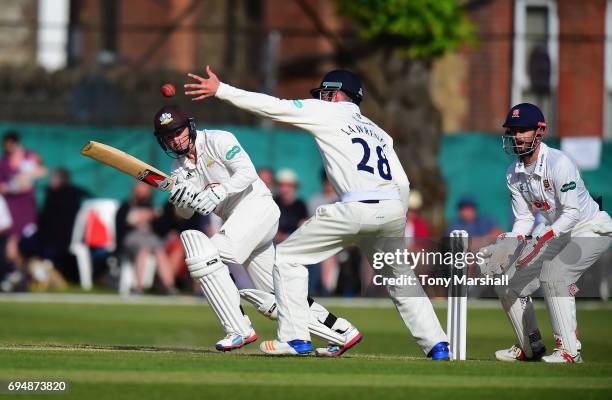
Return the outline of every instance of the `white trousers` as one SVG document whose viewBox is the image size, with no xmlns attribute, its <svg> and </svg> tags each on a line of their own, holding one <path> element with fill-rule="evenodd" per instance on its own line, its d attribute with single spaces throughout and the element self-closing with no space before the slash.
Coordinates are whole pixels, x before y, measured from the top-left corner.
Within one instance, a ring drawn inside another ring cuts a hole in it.
<svg viewBox="0 0 612 400">
<path fill-rule="evenodd" d="M 557 340 L 557 345 L 568 351 L 573 355 L 577 352 L 576 341 L 577 322 L 574 296 L 578 290 L 576 283 L 584 272 L 595 263 L 600 256 L 609 249 L 612 239 L 612 220 L 606 212 L 601 211 L 591 220 L 577 225 L 570 234 L 559 238 L 555 238 L 547 250 L 544 261 L 518 269 L 513 267 L 508 270 L 509 284 L 507 288 L 497 288 L 502 302 L 514 302 L 521 298 L 527 298 L 542 285 L 554 335 Z M 525 314 L 516 316 L 517 320 L 527 321 L 524 327 L 510 318 L 518 335 L 522 346 L 524 341 L 521 337 L 525 338 L 537 330 L 537 326 L 534 313 L 531 307 L 522 309 Z"/>
<path fill-rule="evenodd" d="M 522 296 L 529 296 L 539 288 L 541 282 L 559 282 L 569 286 L 576 283 L 585 271 L 594 264 L 604 252 L 608 250 L 612 241 L 612 237 L 602 234 L 599 229 L 609 224 L 612 230 L 612 220 L 606 212 L 600 211 L 594 218 L 575 227 L 568 236 L 552 239 L 554 241 L 546 251 L 547 255 L 542 262 L 517 269 L 512 266 L 506 273 L 509 277 L 508 289 Z"/>
<path fill-rule="evenodd" d="M 275 260 L 275 250 L 272 241 L 277 231 L 280 212 L 278 207 L 270 196 L 264 197 L 253 197 L 245 199 L 235 208 L 230 216 L 221 227 L 219 232 L 210 239 L 218 250 L 223 263 L 243 264 L 256 289 L 272 294 L 274 290 L 273 279 L 273 268 Z M 224 302 L 217 303 L 232 309 L 225 309 L 223 314 L 229 314 L 235 317 L 228 322 L 220 321 L 227 333 L 249 334 L 250 328 L 241 316 L 239 291 L 234 282 L 229 278 L 224 280 L 227 297 Z M 342 336 L 338 335 L 331 326 L 327 326 L 325 322 L 329 314 L 326 308 L 313 301 L 308 312 L 312 319 L 311 324 L 316 327 L 315 331 L 327 340 L 341 340 Z M 351 325 L 348 321 L 338 318 L 340 326 Z M 231 326 L 232 321 L 238 321 L 237 326 Z M 303 299 L 307 302 L 307 293 Z"/>
<path fill-rule="evenodd" d="M 217 248 L 224 263 L 241 264 L 245 268 L 256 288 L 269 292 L 273 291 L 272 269 L 275 257 L 275 250 L 272 241 L 277 232 L 280 213 L 279 208 L 270 196 L 254 196 L 244 200 L 235 208 L 230 216 L 224 223 L 219 230 L 211 239 Z"/>
<path fill-rule="evenodd" d="M 372 263 L 373 253 L 380 251 L 394 251 L 390 248 L 385 248 L 386 238 L 396 243 L 398 238 L 403 239 L 405 216 L 402 204 L 399 200 L 385 200 L 378 203 L 364 203 L 360 202 L 336 203 L 319 207 L 313 217 L 308 220 L 282 243 L 277 246 L 274 273 L 274 287 L 279 313 L 278 340 L 287 341 L 296 339 L 311 340 L 307 326 L 309 315 L 308 304 L 306 300 L 308 287 L 308 272 L 304 265 L 316 264 L 334 255 L 349 245 L 356 244 Z M 442 329 L 428 297 L 419 285 L 410 296 L 404 296 L 394 288 L 388 287 L 389 293 L 404 322 L 425 354 L 429 353 L 432 347 L 440 342 L 449 342 Z"/>
</svg>

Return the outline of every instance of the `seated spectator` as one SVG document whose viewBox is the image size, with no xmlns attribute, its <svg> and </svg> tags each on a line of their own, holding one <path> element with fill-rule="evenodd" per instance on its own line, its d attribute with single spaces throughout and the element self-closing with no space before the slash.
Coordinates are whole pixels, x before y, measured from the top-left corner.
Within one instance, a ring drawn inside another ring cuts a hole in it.
<svg viewBox="0 0 612 400">
<path fill-rule="evenodd" d="M 0 291 L 12 291 L 12 286 L 7 278 L 13 272 L 13 268 L 6 258 L 5 249 L 8 238 L 10 233 L 10 229 L 12 225 L 12 219 L 7 204 L 2 195 L 0 195 Z"/>
<path fill-rule="evenodd" d="M 191 282 L 185 261 L 185 255 L 179 235 L 183 231 L 191 229 L 202 230 L 205 217 L 197 213 L 187 220 L 178 215 L 174 206 L 167 201 L 162 210 L 162 214 L 153 222 L 154 231 L 165 241 L 164 246 L 168 259 L 171 271 L 178 286 L 182 289 L 187 289 L 191 290 Z M 198 289 L 200 285 L 195 285 Z"/>
<path fill-rule="evenodd" d="M 338 197 L 333 188 L 330 182 L 327 177 L 326 173 L 323 168 L 321 171 L 321 180 L 323 187 L 321 192 L 314 195 L 308 200 L 308 210 L 310 216 L 314 215 L 317 208 L 322 205 L 334 203 L 338 201 Z"/>
<path fill-rule="evenodd" d="M 142 279 L 148 258 L 154 256 L 156 260 L 157 274 L 163 286 L 163 294 L 175 294 L 174 277 L 170 263 L 164 249 L 163 243 L 159 236 L 153 231 L 153 223 L 157 216 L 152 204 L 152 187 L 139 181 L 134 187 L 131 197 L 120 206 L 116 216 L 116 240 L 119 254 L 127 257 L 134 264 L 136 279 L 136 292 L 142 292 Z"/>
<path fill-rule="evenodd" d="M 303 201 L 297 198 L 298 178 L 294 171 L 290 169 L 284 169 L 279 171 L 276 176 L 276 180 L 278 187 L 278 194 L 273 198 L 279 207 L 281 213 L 279 221 L 279 226 L 277 234 L 274 242 L 279 243 L 283 241 L 301 225 L 308 217 L 308 213 L 306 205 Z"/>
<path fill-rule="evenodd" d="M 421 193 L 415 189 L 411 189 L 409 195 L 408 208 L 406 216 L 405 236 L 406 240 L 406 248 L 412 252 L 429 251 L 436 246 L 432 241 L 430 226 L 427 220 L 421 216 L 421 210 L 423 203 L 423 199 Z M 434 266 L 422 260 L 415 266 L 417 275 L 424 274 L 431 275 L 435 273 Z M 438 293 L 430 287 L 425 288 L 429 296 L 435 297 L 443 293 Z"/>
<path fill-rule="evenodd" d="M 272 169 L 271 169 L 267 167 L 261 167 L 263 168 L 259 168 L 257 172 L 259 177 L 273 194 L 275 194 L 274 176 L 273 173 Z"/>
<path fill-rule="evenodd" d="M 79 281 L 78 272 L 74 256 L 70 254 L 69 250 L 75 218 L 83 202 L 90 194 L 83 189 L 72 184 L 69 171 L 64 168 L 60 167 L 53 171 L 39 217 L 38 229 L 36 237 L 39 249 L 38 254 L 41 258 L 50 260 L 57 269 L 68 279 L 74 282 Z"/>
<path fill-rule="evenodd" d="M 463 196 L 457 204 L 459 218 L 449 224 L 446 236 L 448 237 L 453 230 L 466 230 L 470 238 L 470 249 L 478 249 L 494 240 L 501 232 L 496 223 L 491 220 L 488 216 L 479 215 L 476 201 L 471 196 Z"/>
<path fill-rule="evenodd" d="M 338 275 L 336 289 L 335 291 L 337 295 L 344 297 L 354 297 L 360 295 L 361 291 L 361 281 L 362 259 L 361 252 L 357 246 L 350 246 L 345 248 L 335 256 L 338 266 Z M 368 264 L 367 268 L 371 269 Z"/>
<path fill-rule="evenodd" d="M 420 216 L 420 211 L 423 201 L 421 193 L 416 190 L 410 190 L 408 209 L 406 216 L 405 236 L 407 239 L 407 246 L 410 250 L 415 251 L 422 249 L 427 248 L 426 243 L 430 238 L 430 230 L 429 223 L 424 218 Z"/>
<path fill-rule="evenodd" d="M 10 212 L 13 223 L 11 227 L 6 246 L 6 257 L 18 267 L 23 266 L 24 261 L 19 249 L 19 243 L 22 237 L 31 237 L 36 230 L 36 215 L 35 184 L 36 180 L 46 175 L 46 169 L 38 155 L 32 151 L 25 148 L 21 145 L 19 135 L 14 131 L 8 131 L 3 138 L 3 157 L 0 161 L 0 193 L 4 196 Z"/>
</svg>

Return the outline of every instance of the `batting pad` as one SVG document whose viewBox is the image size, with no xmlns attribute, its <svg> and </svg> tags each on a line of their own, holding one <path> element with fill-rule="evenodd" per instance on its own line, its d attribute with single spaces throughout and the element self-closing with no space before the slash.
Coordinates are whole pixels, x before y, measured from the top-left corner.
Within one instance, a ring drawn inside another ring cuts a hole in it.
<svg viewBox="0 0 612 400">
<path fill-rule="evenodd" d="M 276 320 L 278 315 L 277 312 L 277 307 L 274 295 L 261 290 L 255 289 L 239 289 L 240 296 L 251 304 L 262 314 L 268 318 L 272 320 Z"/>
<path fill-rule="evenodd" d="M 346 344 L 346 337 L 323 324 L 313 315 L 308 325 L 309 332 L 313 335 L 329 343 L 337 345 L 342 346 Z"/>
<path fill-rule="evenodd" d="M 577 322 L 576 321 L 575 298 L 568 295 L 568 285 L 562 282 L 542 282 L 542 286 L 548 309 L 550 321 L 555 335 L 561 338 L 561 347 L 572 356 L 576 356 L 578 352 L 576 333 Z M 561 294 L 565 291 L 565 295 Z"/>
<path fill-rule="evenodd" d="M 226 334 L 235 333 L 247 337 L 251 331 L 251 325 L 247 318 L 242 314 L 240 307 L 240 296 L 238 290 L 229 273 L 228 267 L 222 263 L 218 251 L 207 236 L 197 230 L 188 230 L 181 233 L 180 237 L 186 253 L 186 262 L 192 278 L 197 279 L 210 305 L 223 327 Z"/>
<path fill-rule="evenodd" d="M 540 336 L 532 300 L 530 296 L 519 296 L 513 291 L 506 288 L 496 288 L 499 297 L 503 308 L 506 313 L 517 338 L 520 347 L 527 358 L 533 357 L 533 347 L 537 348 L 544 345 Z M 530 334 L 534 339 L 533 344 L 530 338 Z"/>
</svg>

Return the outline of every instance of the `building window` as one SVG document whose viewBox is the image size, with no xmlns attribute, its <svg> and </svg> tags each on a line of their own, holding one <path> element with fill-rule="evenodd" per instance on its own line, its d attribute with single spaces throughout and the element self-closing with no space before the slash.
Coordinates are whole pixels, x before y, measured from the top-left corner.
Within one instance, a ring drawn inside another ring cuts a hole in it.
<svg viewBox="0 0 612 400">
<path fill-rule="evenodd" d="M 117 52 L 117 38 L 119 5 L 117 0 L 106 0 L 100 3 L 101 9 L 101 23 L 102 27 L 101 36 L 101 50 L 114 54 Z"/>
<path fill-rule="evenodd" d="M 515 0 L 514 24 L 513 73 L 511 99 L 512 104 L 527 102 L 536 104 L 542 109 L 548 123 L 549 132 L 555 133 L 554 127 L 556 108 L 556 97 L 558 81 L 558 14 L 555 0 Z"/>
<path fill-rule="evenodd" d="M 40 66 L 49 71 L 54 71 L 64 68 L 67 64 L 68 23 L 69 13 L 69 0 L 39 0 L 38 5 L 38 21 L 37 44 L 37 61 Z"/>
</svg>

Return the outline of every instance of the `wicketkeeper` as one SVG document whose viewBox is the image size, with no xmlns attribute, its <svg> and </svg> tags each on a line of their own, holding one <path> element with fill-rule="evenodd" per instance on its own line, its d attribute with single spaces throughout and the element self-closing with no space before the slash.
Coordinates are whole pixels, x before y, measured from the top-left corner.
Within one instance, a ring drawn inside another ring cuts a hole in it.
<svg viewBox="0 0 612 400">
<path fill-rule="evenodd" d="M 568 363 L 581 362 L 580 347 L 576 332 L 577 326 L 575 300 L 578 279 L 609 247 L 612 240 L 612 219 L 591 197 L 586 189 L 577 167 L 567 155 L 542 143 L 542 139 L 546 133 L 546 124 L 543 114 L 537 106 L 523 102 L 511 108 L 504 124 L 503 148 L 507 153 L 517 155 L 517 160 L 510 165 L 506 175 L 515 221 L 511 232 L 500 235 L 496 243 L 481 250 L 489 256 L 488 260 L 481 267 L 484 274 L 505 273 L 509 275 L 509 287 L 496 287 L 500 298 L 518 339 L 518 344 L 508 349 L 496 351 L 496 359 L 506 361 L 540 360 L 553 363 Z M 546 301 L 555 339 L 555 349 L 551 355 L 544 356 L 546 350 L 536 322 L 532 301 L 530 295 L 541 285 Z M 546 219 L 546 223 L 533 228 L 535 212 L 539 212 Z"/>
</svg>

